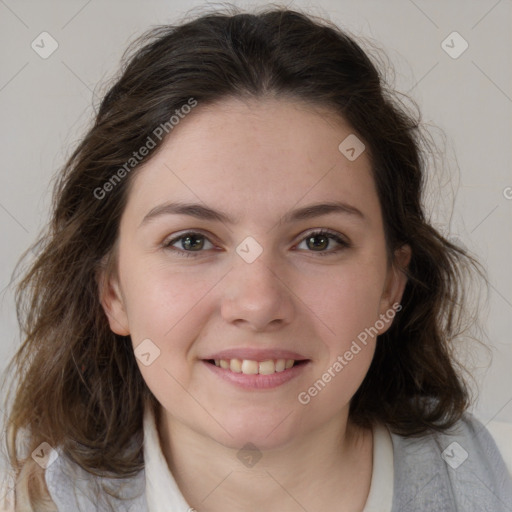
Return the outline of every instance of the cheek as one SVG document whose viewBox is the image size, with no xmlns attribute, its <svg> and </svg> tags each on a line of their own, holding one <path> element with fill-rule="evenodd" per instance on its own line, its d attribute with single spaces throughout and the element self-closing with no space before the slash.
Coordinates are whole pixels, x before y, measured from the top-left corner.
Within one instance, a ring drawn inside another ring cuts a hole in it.
<svg viewBox="0 0 512 512">
<path fill-rule="evenodd" d="M 194 355 L 193 349 L 195 340 L 199 337 L 206 321 L 213 313 L 214 304 L 209 299 L 212 288 L 219 279 L 214 275 L 204 273 L 200 276 L 196 273 L 171 271 L 160 266 L 148 265 L 145 271 L 133 271 L 126 274 L 127 310 L 132 341 L 138 367 L 145 382 L 157 399 L 169 410 L 185 410 L 190 406 L 187 393 L 183 392 L 184 387 L 188 389 L 194 376 L 190 371 Z M 149 353 L 145 360 L 140 356 Z"/>
<path fill-rule="evenodd" d="M 160 264 L 140 262 L 136 265 L 130 265 L 127 260 L 124 269 L 124 290 L 126 298 L 126 308 L 132 340 L 135 347 L 143 340 L 149 338 L 157 345 L 162 352 L 183 352 L 199 332 L 202 319 L 210 310 L 208 296 L 216 282 L 220 279 L 215 272 L 209 273 L 188 271 L 178 271 Z"/>
<path fill-rule="evenodd" d="M 301 404 L 307 405 L 309 411 L 320 421 L 324 421 L 347 405 L 363 381 L 370 366 L 375 350 L 376 342 L 375 325 L 379 318 L 379 307 L 383 280 L 380 271 L 371 270 L 368 266 L 347 266 L 321 278 L 317 276 L 316 282 L 320 286 L 312 287 L 304 287 L 302 292 L 308 299 L 303 301 L 310 306 L 315 315 L 309 315 L 317 324 L 325 350 L 321 352 L 316 369 L 309 383 L 302 389 L 298 399 Z"/>
<path fill-rule="evenodd" d="M 328 269 L 309 276 L 298 284 L 298 295 L 313 313 L 322 331 L 326 336 L 327 344 L 336 349 L 341 350 L 367 328 L 373 326 L 379 317 L 380 303 L 385 275 L 385 269 L 383 265 L 377 265 L 355 260 L 344 265 L 334 266 Z"/>
</svg>

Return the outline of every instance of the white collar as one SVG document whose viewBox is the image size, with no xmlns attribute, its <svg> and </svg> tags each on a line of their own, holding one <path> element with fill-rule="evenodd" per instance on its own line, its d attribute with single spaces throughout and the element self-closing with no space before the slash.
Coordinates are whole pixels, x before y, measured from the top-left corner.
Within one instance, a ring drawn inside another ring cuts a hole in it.
<svg viewBox="0 0 512 512">
<path fill-rule="evenodd" d="M 147 404 L 144 414 L 144 453 L 146 484 L 146 498 L 149 512 L 167 512 L 171 510 L 189 510 L 190 508 L 179 489 L 163 454 L 153 412 Z M 377 425 L 373 431 L 374 438 L 373 449 L 373 467 L 371 485 L 368 498 L 363 512 L 391 512 L 393 493 L 393 448 L 391 438 L 388 429 L 381 425 Z"/>
<path fill-rule="evenodd" d="M 146 404 L 143 423 L 144 425 L 144 456 L 146 483 L 146 490 L 145 494 L 149 512 L 168 512 L 172 510 L 186 511 L 190 509 L 177 485 L 177 484 L 170 471 L 166 460 L 163 454 L 153 412 L 148 404 Z"/>
<path fill-rule="evenodd" d="M 394 483 L 394 461 L 393 446 L 389 430 L 383 424 L 377 424 L 373 430 L 373 466 L 371 484 L 369 494 L 363 512 L 390 512 L 392 508 Z"/>
</svg>

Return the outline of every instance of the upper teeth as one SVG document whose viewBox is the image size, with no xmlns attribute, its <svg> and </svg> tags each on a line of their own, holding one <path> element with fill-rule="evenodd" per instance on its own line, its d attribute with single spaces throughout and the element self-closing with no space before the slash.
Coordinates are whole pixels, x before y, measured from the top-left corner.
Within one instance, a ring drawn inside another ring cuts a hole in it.
<svg viewBox="0 0 512 512">
<path fill-rule="evenodd" d="M 220 359 L 221 360 L 215 359 L 215 365 L 225 369 L 228 369 L 236 373 L 253 374 L 261 374 L 263 375 L 272 374 L 276 372 L 281 372 L 292 367 L 295 362 L 293 359 L 286 359 L 268 360 L 260 362 L 252 360 L 248 360 L 232 359 L 228 360 Z"/>
</svg>

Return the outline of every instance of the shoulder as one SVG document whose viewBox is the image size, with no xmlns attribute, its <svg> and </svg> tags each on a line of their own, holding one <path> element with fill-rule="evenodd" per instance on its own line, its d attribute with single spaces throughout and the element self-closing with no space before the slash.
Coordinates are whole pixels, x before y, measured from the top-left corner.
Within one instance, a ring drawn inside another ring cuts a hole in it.
<svg viewBox="0 0 512 512">
<path fill-rule="evenodd" d="M 492 436 L 507 467 L 508 471 L 512 478 L 512 424 L 503 422 L 491 421 L 486 427 Z"/>
<path fill-rule="evenodd" d="M 482 423 L 470 413 L 466 413 L 452 428 L 445 432 L 431 432 L 420 437 L 405 437 L 391 433 L 393 445 L 395 478 L 393 511 L 454 510 L 476 511 L 481 510 L 506 511 L 504 503 L 512 503 L 512 481 L 500 452 L 492 436 Z"/>
<path fill-rule="evenodd" d="M 103 511 L 112 510 L 120 510 L 124 511 L 135 510 L 142 512 L 146 510 L 145 493 L 145 470 L 143 469 L 134 476 L 126 478 L 112 478 L 93 475 L 71 460 L 60 448 L 55 448 L 54 460 L 45 469 L 45 480 L 52 499 L 60 510 L 64 511 L 73 510 L 80 511 L 99 510 Z"/>
</svg>

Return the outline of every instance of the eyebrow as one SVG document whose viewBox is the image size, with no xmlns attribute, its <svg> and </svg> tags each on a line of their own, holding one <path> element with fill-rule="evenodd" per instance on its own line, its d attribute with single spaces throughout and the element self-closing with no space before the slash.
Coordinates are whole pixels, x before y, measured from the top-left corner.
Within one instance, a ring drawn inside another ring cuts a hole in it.
<svg viewBox="0 0 512 512">
<path fill-rule="evenodd" d="M 235 224 L 239 221 L 234 219 L 227 214 L 213 209 L 198 203 L 169 202 L 157 206 L 150 210 L 144 217 L 139 227 L 144 225 L 159 217 L 166 215 L 185 215 L 194 217 L 198 219 L 216 221 L 227 224 Z M 283 224 L 295 222 L 333 213 L 350 215 L 365 221 L 365 216 L 360 210 L 355 207 L 343 202 L 328 202 L 314 204 L 288 212 L 283 217 L 279 223 Z"/>
</svg>

